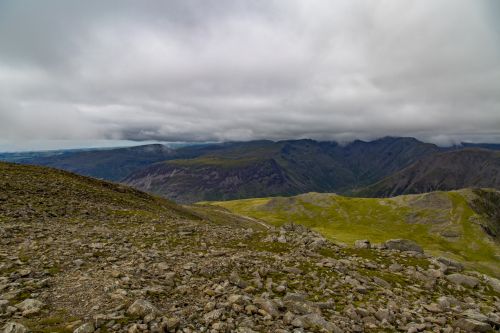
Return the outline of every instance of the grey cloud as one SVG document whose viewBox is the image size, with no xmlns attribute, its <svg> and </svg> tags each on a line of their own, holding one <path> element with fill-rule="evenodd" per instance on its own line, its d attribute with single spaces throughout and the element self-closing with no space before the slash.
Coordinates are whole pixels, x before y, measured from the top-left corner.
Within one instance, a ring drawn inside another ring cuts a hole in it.
<svg viewBox="0 0 500 333">
<path fill-rule="evenodd" d="M 440 0 L 398 1 L 298 1 L 185 1 L 5 1 L 0 2 L 0 139 L 15 141 L 31 139 L 116 139 L 181 141 L 310 138 L 344 140 L 369 139 L 386 135 L 406 135 L 444 144 L 465 140 L 500 142 L 500 14 L 497 1 Z"/>
</svg>

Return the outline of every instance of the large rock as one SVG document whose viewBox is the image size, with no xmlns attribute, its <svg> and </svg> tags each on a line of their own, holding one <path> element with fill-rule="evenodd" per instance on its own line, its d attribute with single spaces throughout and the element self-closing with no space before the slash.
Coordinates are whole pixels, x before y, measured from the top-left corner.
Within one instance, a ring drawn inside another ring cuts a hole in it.
<svg viewBox="0 0 500 333">
<path fill-rule="evenodd" d="M 207 313 L 203 316 L 203 319 L 207 325 L 217 320 L 223 315 L 224 311 L 223 309 L 216 309 Z"/>
<path fill-rule="evenodd" d="M 454 260 L 448 258 L 442 257 L 438 257 L 436 260 L 441 267 L 445 274 L 446 273 L 461 272 L 464 268 L 463 264 Z"/>
<path fill-rule="evenodd" d="M 148 301 L 143 299 L 137 299 L 127 310 L 127 314 L 143 318 L 147 315 L 152 314 L 158 314 L 159 312 L 157 308 L 152 304 Z"/>
<path fill-rule="evenodd" d="M 313 330 L 317 330 L 321 332 L 335 333 L 339 333 L 344 332 L 333 323 L 327 321 L 324 317 L 317 313 L 313 313 L 296 318 L 295 325 L 299 324 L 301 326 L 306 329 Z"/>
<path fill-rule="evenodd" d="M 255 298 L 253 302 L 256 306 L 265 311 L 269 314 L 274 317 L 278 317 L 279 316 L 279 312 L 277 304 L 272 300 L 259 297 Z"/>
<path fill-rule="evenodd" d="M 480 312 L 476 310 L 472 309 L 468 309 L 462 313 L 462 316 L 482 322 L 486 322 L 487 323 L 489 322 L 489 318 Z"/>
<path fill-rule="evenodd" d="M 466 318 L 462 318 L 462 319 L 457 320 L 454 325 L 454 326 L 459 328 L 465 331 L 466 332 L 491 332 L 494 330 L 493 329 L 489 324 L 475 320 L 475 319 Z"/>
<path fill-rule="evenodd" d="M 500 280 L 492 277 L 486 276 L 485 275 L 485 279 L 488 285 L 496 291 L 496 292 L 500 293 Z"/>
<path fill-rule="evenodd" d="M 24 325 L 14 322 L 10 322 L 6 324 L 3 329 L 3 333 L 26 333 L 29 331 Z"/>
<path fill-rule="evenodd" d="M 315 313 L 321 313 L 321 310 L 309 302 L 305 301 L 300 301 L 288 300 L 284 302 L 284 304 L 287 309 L 293 313 L 302 315 L 306 314 Z"/>
<path fill-rule="evenodd" d="M 9 306 L 9 302 L 6 300 L 0 300 L 0 315 L 3 314 L 5 314 L 7 311 L 7 307 Z"/>
<path fill-rule="evenodd" d="M 229 278 L 229 281 L 233 284 L 243 289 L 244 287 L 245 289 L 248 285 L 248 283 L 242 279 L 236 271 L 232 271 Z"/>
<path fill-rule="evenodd" d="M 15 305 L 15 307 L 22 311 L 23 315 L 25 316 L 33 314 L 35 314 L 41 311 L 41 310 L 44 305 L 42 302 L 35 299 L 25 299 L 25 300 Z"/>
<path fill-rule="evenodd" d="M 465 275 L 459 273 L 455 273 L 446 276 L 446 279 L 451 282 L 460 285 L 466 286 L 472 288 L 476 287 L 479 283 L 479 281 L 477 278 Z"/>
<path fill-rule="evenodd" d="M 409 251 L 415 252 L 422 253 L 424 252 L 421 246 L 418 245 L 418 244 L 411 240 L 403 239 L 392 239 L 385 242 L 385 247 L 390 250 Z"/>
</svg>

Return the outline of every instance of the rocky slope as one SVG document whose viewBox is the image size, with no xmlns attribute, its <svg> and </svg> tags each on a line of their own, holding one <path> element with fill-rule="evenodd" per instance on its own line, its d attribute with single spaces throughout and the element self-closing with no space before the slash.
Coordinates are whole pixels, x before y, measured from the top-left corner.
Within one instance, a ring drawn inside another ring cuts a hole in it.
<svg viewBox="0 0 500 333">
<path fill-rule="evenodd" d="M 354 193 L 359 196 L 378 197 L 388 197 L 403 194 L 422 193 L 441 190 L 445 191 L 469 187 L 490 187 L 500 189 L 500 152 L 491 150 L 467 148 L 467 149 L 436 154 L 423 158 L 404 169 L 366 188 Z"/>
<path fill-rule="evenodd" d="M 358 242 L 358 248 L 348 248 L 337 245 L 304 227 L 290 224 L 275 228 L 253 219 L 234 215 L 221 208 L 208 206 L 183 207 L 129 188 L 45 168 L 0 163 L 0 324 L 5 333 L 38 332 L 247 332 L 379 332 L 383 331 L 488 332 L 500 327 L 500 281 L 475 272 L 463 271 L 460 264 L 446 259 L 436 259 L 421 253 L 420 248 L 411 242 L 395 240 L 372 250 L 367 242 Z"/>
<path fill-rule="evenodd" d="M 464 262 L 467 267 L 479 270 L 500 277 L 500 267 L 498 263 L 500 259 L 500 191 L 486 190 L 462 190 L 450 192 L 437 192 L 415 195 L 408 195 L 385 199 L 371 198 L 355 198 L 323 193 L 311 193 L 290 197 L 280 197 L 217 202 L 210 203 L 226 208 L 235 213 L 261 219 L 275 226 L 279 226 L 293 221 L 314 229 L 332 240 L 352 244 L 362 235 L 371 241 L 379 243 L 391 238 L 408 238 L 418 242 L 427 251 L 436 255 L 443 255 Z"/>
</svg>

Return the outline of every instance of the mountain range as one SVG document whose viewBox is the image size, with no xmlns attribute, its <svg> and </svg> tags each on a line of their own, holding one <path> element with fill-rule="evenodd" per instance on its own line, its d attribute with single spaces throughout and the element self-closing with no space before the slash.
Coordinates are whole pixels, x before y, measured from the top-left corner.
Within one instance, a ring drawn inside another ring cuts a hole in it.
<svg viewBox="0 0 500 333">
<path fill-rule="evenodd" d="M 441 147 L 412 138 L 396 137 L 386 137 L 369 142 L 359 140 L 343 145 L 336 142 L 325 142 L 310 140 L 264 141 L 235 142 L 186 146 L 174 149 L 159 144 L 125 148 L 66 152 L 50 155 L 15 156 L 18 162 L 54 167 L 97 178 L 119 182 L 184 203 L 189 203 L 206 200 L 222 200 L 285 195 L 295 195 L 308 192 L 332 192 L 356 196 L 382 197 L 408 193 L 419 193 L 435 190 L 450 190 L 465 187 L 500 187 L 498 177 L 500 170 L 497 151 L 500 146 L 495 144 L 466 144 L 450 147 Z M 9 156 L 5 155 L 0 157 L 9 161 Z"/>
<path fill-rule="evenodd" d="M 357 192 L 357 195 L 375 197 L 388 197 L 403 194 L 422 193 L 440 190 L 449 190 L 472 187 L 485 187 L 500 188 L 500 152 L 484 149 L 466 148 L 466 149 L 435 154 L 423 158 L 409 166 L 387 177 L 380 181 Z"/>
</svg>

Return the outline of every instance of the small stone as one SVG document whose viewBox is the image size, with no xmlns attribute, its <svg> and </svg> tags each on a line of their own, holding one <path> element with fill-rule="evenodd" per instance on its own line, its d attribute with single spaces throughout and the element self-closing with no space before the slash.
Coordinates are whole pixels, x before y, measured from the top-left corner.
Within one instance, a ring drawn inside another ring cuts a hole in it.
<svg viewBox="0 0 500 333">
<path fill-rule="evenodd" d="M 29 276 L 32 272 L 31 269 L 27 268 L 26 269 L 22 269 L 18 271 L 18 272 L 21 277 L 25 277 Z"/>
<path fill-rule="evenodd" d="M 437 299 L 437 302 L 440 307 L 443 311 L 450 309 L 450 307 L 456 304 L 457 302 L 455 299 L 447 296 L 442 296 Z"/>
<path fill-rule="evenodd" d="M 174 287 L 175 285 L 175 281 L 176 273 L 174 272 L 169 272 L 164 275 L 164 279 L 163 284 L 167 285 L 165 286 Z"/>
<path fill-rule="evenodd" d="M 258 298 L 254 299 L 254 304 L 255 304 L 261 309 L 265 311 L 269 314 L 274 317 L 278 317 L 279 313 L 278 308 L 275 302 L 271 300 L 262 298 Z"/>
<path fill-rule="evenodd" d="M 362 249 L 370 249 L 371 247 L 370 241 L 368 240 L 356 240 L 354 246 L 355 244 L 355 248 Z"/>
<path fill-rule="evenodd" d="M 423 306 L 427 311 L 435 313 L 439 313 L 442 312 L 442 307 L 435 303 L 432 303 L 427 305 L 428 304 L 423 305 Z"/>
<path fill-rule="evenodd" d="M 77 259 L 73 261 L 73 264 L 77 267 L 79 268 L 80 267 L 85 263 L 84 260 L 80 259 Z"/>
<path fill-rule="evenodd" d="M 112 271 L 111 269 L 110 275 L 114 278 L 119 278 L 123 276 L 123 274 L 119 271 L 115 269 L 113 269 Z"/>
<path fill-rule="evenodd" d="M 286 287 L 283 285 L 278 285 L 275 289 L 276 292 L 281 293 L 286 291 Z"/>
<path fill-rule="evenodd" d="M 500 293 L 500 280 L 492 277 L 486 276 L 485 275 L 486 281 L 486 283 L 497 292 Z"/>
<path fill-rule="evenodd" d="M 93 324 L 91 323 L 84 323 L 84 324 L 80 326 L 73 331 L 73 333 L 93 333 L 95 329 Z"/>
<path fill-rule="evenodd" d="M 207 325 L 217 320 L 222 316 L 223 312 L 223 310 L 221 309 L 216 309 L 212 311 L 211 311 L 203 316 L 203 319 Z"/>
<path fill-rule="evenodd" d="M 309 302 L 305 301 L 298 301 L 288 300 L 284 302 L 284 304 L 287 309 L 293 313 L 297 314 L 302 315 L 313 313 L 321 313 L 320 309 L 314 306 Z"/>
<path fill-rule="evenodd" d="M 215 303 L 213 302 L 207 302 L 204 307 L 204 310 L 207 312 L 209 312 L 215 309 Z"/>
<path fill-rule="evenodd" d="M 243 301 L 243 296 L 241 295 L 234 294 L 229 296 L 228 296 L 227 300 L 229 304 L 241 304 Z"/>
<path fill-rule="evenodd" d="M 163 262 L 159 262 L 161 263 L 156 264 L 156 266 L 159 270 L 164 271 L 166 271 L 171 267 L 167 264 L 169 263 Z"/>
<path fill-rule="evenodd" d="M 240 277 L 236 271 L 233 271 L 230 275 L 229 280 L 231 283 L 243 289 L 247 287 L 248 285 L 244 280 L 240 278 Z"/>
<path fill-rule="evenodd" d="M 462 313 L 462 316 L 482 322 L 489 322 L 489 318 L 483 314 L 475 310 L 471 309 L 467 310 Z"/>
<path fill-rule="evenodd" d="M 7 307 L 9 306 L 9 302 L 6 300 L 0 300 L 0 314 L 5 314 L 7 311 Z"/>
<path fill-rule="evenodd" d="M 176 317 L 169 317 L 165 319 L 167 320 L 166 321 L 167 329 L 172 332 L 179 327 L 180 323 L 180 319 Z"/>
<path fill-rule="evenodd" d="M 389 289 L 391 287 L 390 283 L 389 283 L 381 278 L 375 276 L 372 278 L 374 283 L 384 288 Z"/>
<path fill-rule="evenodd" d="M 384 321 L 390 322 L 392 321 L 392 317 L 390 312 L 386 309 L 380 309 L 373 315 L 380 321 Z"/>
<path fill-rule="evenodd" d="M 236 333 L 257 333 L 259 332 L 255 331 L 248 327 L 239 327 L 236 329 Z"/>
<path fill-rule="evenodd" d="M 283 235 L 282 235 L 278 237 L 277 241 L 280 243 L 287 243 L 286 237 Z"/>
<path fill-rule="evenodd" d="M 302 322 L 304 328 L 309 329 L 317 329 L 322 332 L 335 333 L 339 333 L 344 332 L 334 324 L 326 320 L 319 314 L 311 314 L 305 315 L 300 317 L 300 321 Z"/>
<path fill-rule="evenodd" d="M 403 270 L 403 266 L 398 263 L 394 263 L 389 266 L 389 270 L 393 272 L 399 272 Z"/>
<path fill-rule="evenodd" d="M 291 324 L 295 317 L 295 316 L 292 312 L 288 311 L 288 313 L 287 311 L 283 317 L 283 322 L 288 325 Z"/>
</svg>

